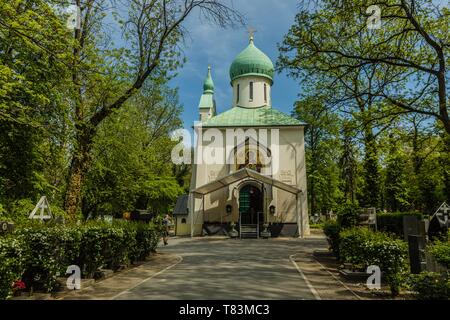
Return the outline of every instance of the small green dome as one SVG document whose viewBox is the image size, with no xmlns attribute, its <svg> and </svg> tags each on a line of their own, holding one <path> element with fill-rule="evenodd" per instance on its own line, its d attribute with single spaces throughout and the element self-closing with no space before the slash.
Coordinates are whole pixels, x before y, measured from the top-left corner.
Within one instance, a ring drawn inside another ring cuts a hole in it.
<svg viewBox="0 0 450 320">
<path fill-rule="evenodd" d="M 207 77 L 205 81 L 203 86 L 204 92 L 205 93 L 209 93 L 213 94 L 214 92 L 214 83 L 211 76 L 211 68 L 209 65 L 208 70 L 208 72 Z"/>
<path fill-rule="evenodd" d="M 237 78 L 241 77 L 245 75 L 253 75 L 262 76 L 267 78 L 273 81 L 274 71 L 274 66 L 271 60 L 268 56 L 255 46 L 253 42 L 253 38 L 251 37 L 249 46 L 240 53 L 235 59 L 231 65 L 230 70 L 230 77 L 232 82 Z"/>
</svg>

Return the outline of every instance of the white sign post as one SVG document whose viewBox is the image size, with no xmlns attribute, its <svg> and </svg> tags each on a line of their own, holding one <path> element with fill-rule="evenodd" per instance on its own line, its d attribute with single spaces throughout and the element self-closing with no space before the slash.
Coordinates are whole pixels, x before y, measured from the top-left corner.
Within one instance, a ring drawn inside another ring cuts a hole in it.
<svg viewBox="0 0 450 320">
<path fill-rule="evenodd" d="M 37 204 L 29 216 L 29 219 L 38 219 L 42 220 L 42 221 L 51 219 L 52 217 L 50 206 L 46 197 L 42 196 Z M 47 211 L 47 214 L 45 214 L 45 211 Z M 38 215 L 38 211 L 39 209 L 39 213 Z"/>
</svg>

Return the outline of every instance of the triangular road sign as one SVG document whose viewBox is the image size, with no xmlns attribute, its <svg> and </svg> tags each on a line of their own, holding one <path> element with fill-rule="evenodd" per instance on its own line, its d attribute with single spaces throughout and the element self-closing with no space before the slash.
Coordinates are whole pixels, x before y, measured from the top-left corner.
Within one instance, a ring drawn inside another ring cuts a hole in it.
<svg viewBox="0 0 450 320">
<path fill-rule="evenodd" d="M 47 220 L 52 218 L 52 214 L 51 211 L 50 206 L 46 197 L 42 196 L 37 204 L 29 216 L 30 219 L 36 219 Z M 45 211 L 47 211 L 47 215 L 46 216 Z M 38 212 L 39 209 L 39 214 Z"/>
</svg>

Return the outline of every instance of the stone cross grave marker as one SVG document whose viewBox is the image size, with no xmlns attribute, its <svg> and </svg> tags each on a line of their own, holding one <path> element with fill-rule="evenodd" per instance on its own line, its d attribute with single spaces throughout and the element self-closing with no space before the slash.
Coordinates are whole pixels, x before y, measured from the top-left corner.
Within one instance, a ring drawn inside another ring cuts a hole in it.
<svg viewBox="0 0 450 320">
<path fill-rule="evenodd" d="M 39 219 L 43 221 L 46 220 L 52 219 L 52 215 L 49 203 L 46 197 L 42 196 L 37 204 L 29 216 L 29 219 Z M 47 210 L 47 215 L 46 213 Z"/>
<path fill-rule="evenodd" d="M 449 217 L 450 213 L 450 207 L 445 201 L 437 210 L 434 214 L 430 220 L 434 218 L 435 217 L 437 218 L 441 227 L 444 227 L 449 228 L 450 226 L 450 221 Z"/>
</svg>

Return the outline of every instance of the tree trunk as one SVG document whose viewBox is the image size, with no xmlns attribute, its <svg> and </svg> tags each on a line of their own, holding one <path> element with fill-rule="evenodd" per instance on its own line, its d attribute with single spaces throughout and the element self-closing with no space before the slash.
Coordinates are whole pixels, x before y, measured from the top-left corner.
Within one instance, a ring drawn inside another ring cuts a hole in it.
<svg viewBox="0 0 450 320">
<path fill-rule="evenodd" d="M 81 201 L 82 186 L 91 161 L 91 151 L 93 134 L 90 132 L 82 131 L 77 133 L 77 139 L 78 143 L 73 155 L 69 174 L 64 206 L 65 211 L 73 218 L 76 216 L 80 207 Z"/>
</svg>

